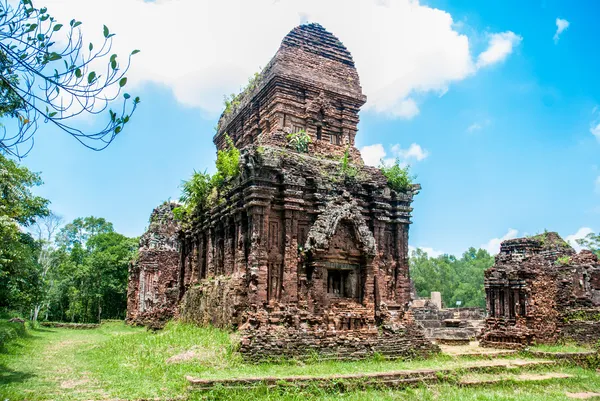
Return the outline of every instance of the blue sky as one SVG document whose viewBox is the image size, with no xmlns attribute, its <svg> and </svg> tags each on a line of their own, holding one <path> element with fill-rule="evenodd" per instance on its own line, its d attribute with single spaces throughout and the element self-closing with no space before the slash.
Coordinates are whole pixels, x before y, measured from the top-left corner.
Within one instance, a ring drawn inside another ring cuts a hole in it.
<svg viewBox="0 0 600 401">
<path fill-rule="evenodd" d="M 103 20 L 117 35 L 115 39 L 123 49 L 141 48 L 142 56 L 131 74 L 132 92 L 142 97 L 142 104 L 122 136 L 102 152 L 90 152 L 68 136 L 43 125 L 37 135 L 34 149 L 22 162 L 34 171 L 41 171 L 45 184 L 36 192 L 52 200 L 52 209 L 68 221 L 80 216 L 102 216 L 113 222 L 117 230 L 131 236 L 143 234 L 151 210 L 163 200 L 178 198 L 180 182 L 195 170 L 213 169 L 215 154 L 212 138 L 223 93 L 234 92 L 257 67 L 266 64 L 286 32 L 304 20 L 319 22 L 340 38 L 354 55 L 368 102 L 361 114 L 357 145 L 368 159 L 399 157 L 411 165 L 424 189 L 415 199 L 410 244 L 437 252 L 461 253 L 470 246 L 496 248 L 500 239 L 552 230 L 571 237 L 600 230 L 600 56 L 598 48 L 600 4 L 594 1 L 565 2 L 551 1 L 408 1 L 344 2 L 347 15 L 341 16 L 337 2 L 259 1 L 246 11 L 239 2 L 240 22 L 255 15 L 257 23 L 242 23 L 239 31 L 221 29 L 232 15 L 235 0 L 223 5 L 189 0 L 157 2 L 151 6 L 138 0 L 121 0 L 120 5 L 131 11 L 129 20 L 119 20 L 112 14 L 93 15 L 80 5 L 61 9 L 63 2 L 49 0 L 51 12 L 69 19 L 74 16 L 93 28 Z M 153 15 L 181 15 L 187 1 L 212 28 L 190 27 L 182 20 L 162 32 L 162 42 L 157 42 Z M 99 121 L 78 121 L 92 129 Z M 563 29 L 555 40 L 558 18 Z M 131 15 L 144 15 L 144 22 L 139 22 Z M 278 22 L 267 26 L 268 17 Z"/>
</svg>

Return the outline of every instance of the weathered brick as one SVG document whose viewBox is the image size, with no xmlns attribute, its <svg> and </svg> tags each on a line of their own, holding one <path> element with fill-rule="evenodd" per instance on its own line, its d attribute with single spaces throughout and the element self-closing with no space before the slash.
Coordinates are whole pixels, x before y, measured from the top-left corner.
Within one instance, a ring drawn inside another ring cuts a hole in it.
<svg viewBox="0 0 600 401">
<path fill-rule="evenodd" d="M 316 353 L 324 357 L 361 358 L 377 352 L 390 356 L 425 354 L 436 350 L 406 310 L 411 297 L 408 264 L 408 235 L 413 197 L 421 188 L 414 184 L 402 192 L 391 191 L 381 170 L 364 165 L 354 141 L 357 130 L 358 112 L 365 100 L 351 55 L 339 40 L 315 23 L 295 28 L 290 32 L 256 84 L 239 99 L 239 105 L 221 116 L 214 142 L 218 149 L 224 149 L 226 132 L 241 151 L 239 176 L 229 183 L 220 203 L 207 212 L 194 216 L 190 225 L 179 232 L 179 269 L 173 269 L 171 257 L 165 261 L 167 271 L 177 273 L 181 320 L 239 330 L 241 337 L 241 351 L 253 360 L 280 355 L 298 357 Z M 288 144 L 287 134 L 304 129 L 312 139 L 308 153 L 299 153 Z M 351 175 L 343 171 L 340 159 L 347 149 L 355 170 Z M 133 317 L 139 307 L 133 296 L 129 311 Z M 132 269 L 132 280 L 140 280 L 136 269 Z M 169 314 L 177 302 L 163 307 Z M 139 271 L 144 268 L 140 254 Z"/>
<path fill-rule="evenodd" d="M 591 343 L 600 339 L 600 332 L 598 323 L 589 320 L 592 315 L 600 317 L 600 286 L 593 280 L 600 272 L 600 264 L 597 257 L 589 251 L 583 250 L 579 254 L 555 233 L 551 232 L 531 237 L 514 239 L 505 241 L 501 244 L 501 249 L 493 266 L 485 272 L 485 284 L 488 316 L 481 338 L 482 345 L 494 346 L 515 347 L 536 343 L 550 343 L 565 339 L 569 339 L 584 343 Z"/>
</svg>

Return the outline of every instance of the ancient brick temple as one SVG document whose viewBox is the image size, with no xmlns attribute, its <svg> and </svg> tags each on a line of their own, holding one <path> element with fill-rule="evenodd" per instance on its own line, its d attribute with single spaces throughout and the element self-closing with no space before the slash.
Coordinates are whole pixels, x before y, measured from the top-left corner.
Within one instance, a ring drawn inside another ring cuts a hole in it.
<svg viewBox="0 0 600 401">
<path fill-rule="evenodd" d="M 579 343 L 594 343 L 600 339 L 600 263 L 593 253 L 585 250 L 578 253 L 555 233 L 549 232 L 538 236 L 508 240 L 503 242 L 494 266 L 485 272 L 485 284 L 488 317 L 481 338 L 482 345 L 490 346 L 516 347 L 537 343 L 549 343 L 565 340 L 572 340 Z"/>
<path fill-rule="evenodd" d="M 129 314 L 134 322 L 143 299 L 164 298 L 162 294 L 140 295 L 144 291 L 161 293 L 164 288 L 177 289 L 180 302 L 179 318 L 188 321 L 236 329 L 241 333 L 241 351 L 254 360 L 275 355 L 298 356 L 316 352 L 323 357 L 354 358 L 378 353 L 394 356 L 428 353 L 435 349 L 406 311 L 410 298 L 410 284 L 407 258 L 411 203 L 420 186 L 412 185 L 401 192 L 391 191 L 380 169 L 365 166 L 355 145 L 359 109 L 366 101 L 351 54 L 338 39 L 318 24 L 307 24 L 294 28 L 283 40 L 280 48 L 261 74 L 257 83 L 243 93 L 234 107 L 221 115 L 214 142 L 218 149 L 225 149 L 227 134 L 241 152 L 240 173 L 222 196 L 223 201 L 206 213 L 197 214 L 179 233 L 179 260 L 165 256 L 156 268 L 169 272 L 177 271 L 177 286 L 173 285 L 170 272 L 163 276 L 170 284 L 152 288 L 143 283 L 141 275 L 131 275 Z M 290 143 L 288 135 L 305 131 L 312 139 L 307 153 L 299 152 Z M 155 258 L 148 258 L 151 267 L 145 267 L 142 248 L 137 270 L 153 270 Z M 341 158 L 347 152 L 353 164 L 351 174 L 342 167 Z"/>
<path fill-rule="evenodd" d="M 166 202 L 154 210 L 151 214 L 149 228 L 140 238 L 139 257 L 130 264 L 129 271 L 128 302 L 127 319 L 131 322 L 146 324 L 152 327 L 159 328 L 176 314 L 179 297 L 179 278 L 180 244 L 179 240 L 180 230 L 180 225 L 174 218 L 172 210 L 178 205 L 174 203 Z"/>
</svg>

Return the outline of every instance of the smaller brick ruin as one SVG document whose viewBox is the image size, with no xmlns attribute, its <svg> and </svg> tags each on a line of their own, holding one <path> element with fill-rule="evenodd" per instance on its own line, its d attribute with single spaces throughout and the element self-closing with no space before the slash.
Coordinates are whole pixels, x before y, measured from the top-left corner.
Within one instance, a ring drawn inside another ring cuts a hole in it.
<svg viewBox="0 0 600 401">
<path fill-rule="evenodd" d="M 486 346 L 516 348 L 531 344 L 542 343 L 552 343 L 565 340 L 591 344 L 597 342 L 600 337 L 600 262 L 592 252 L 585 250 L 578 253 L 553 231 L 535 236 L 508 240 L 502 243 L 494 265 L 485 272 L 485 286 L 488 316 L 480 340 L 481 345 Z"/>
<path fill-rule="evenodd" d="M 155 328 L 161 327 L 176 314 L 179 297 L 179 279 L 180 243 L 179 239 L 180 225 L 174 218 L 173 210 L 178 204 L 171 202 L 167 202 L 154 209 L 150 218 L 150 224 L 147 230 L 140 239 L 138 259 L 132 261 L 129 268 L 127 321 L 133 324 L 145 325 Z"/>
</svg>

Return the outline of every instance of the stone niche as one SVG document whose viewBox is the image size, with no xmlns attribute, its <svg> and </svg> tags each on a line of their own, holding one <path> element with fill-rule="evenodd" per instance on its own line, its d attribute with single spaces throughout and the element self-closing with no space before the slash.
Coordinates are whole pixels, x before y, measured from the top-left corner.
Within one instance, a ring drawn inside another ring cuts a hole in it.
<svg viewBox="0 0 600 401">
<path fill-rule="evenodd" d="M 578 343 L 596 343 L 600 338 L 600 263 L 593 253 L 585 250 L 578 253 L 553 231 L 535 236 L 508 240 L 503 242 L 499 253 L 493 266 L 485 272 L 485 287 L 487 303 L 487 318 L 481 337 L 481 344 L 485 346 L 516 348 L 538 343 L 553 343 L 559 341 L 574 341 Z"/>
<path fill-rule="evenodd" d="M 391 190 L 379 169 L 365 166 L 354 141 L 357 130 L 358 112 L 365 100 L 351 54 L 338 39 L 318 24 L 307 24 L 294 28 L 284 39 L 279 50 L 264 70 L 255 85 L 243 94 L 236 107 L 221 116 L 214 140 L 217 149 L 224 149 L 226 132 L 241 151 L 239 175 L 221 196 L 224 200 L 207 212 L 195 215 L 179 232 L 179 269 L 166 268 L 177 273 L 177 300 L 179 318 L 185 321 L 238 330 L 241 338 L 241 352 L 253 361 L 276 356 L 301 357 L 316 353 L 325 358 L 359 358 L 378 353 L 392 357 L 427 354 L 438 349 L 424 337 L 422 328 L 414 322 L 407 307 L 410 300 L 410 284 L 408 264 L 408 237 L 413 197 L 421 188 L 414 184 L 401 193 Z M 287 135 L 304 130 L 312 139 L 307 153 L 299 153 L 288 143 Z M 347 150 L 356 168 L 355 174 L 348 175 L 341 169 L 341 158 Z M 129 306 L 132 316 L 139 307 L 134 296 Z M 139 281 L 135 274 L 130 280 Z"/>
</svg>

